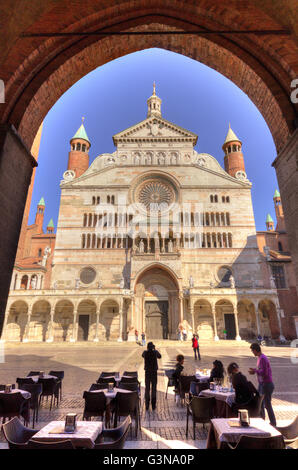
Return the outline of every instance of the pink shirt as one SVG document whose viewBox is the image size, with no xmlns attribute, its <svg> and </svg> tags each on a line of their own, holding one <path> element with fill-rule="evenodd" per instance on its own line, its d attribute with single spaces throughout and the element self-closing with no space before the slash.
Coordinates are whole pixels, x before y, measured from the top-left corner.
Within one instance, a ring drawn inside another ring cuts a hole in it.
<svg viewBox="0 0 298 470">
<path fill-rule="evenodd" d="M 257 368 L 253 370 L 256 372 L 259 384 L 260 383 L 268 383 L 272 382 L 272 373 L 270 364 L 269 360 L 266 355 L 262 354 L 258 357 L 257 364 Z"/>
</svg>

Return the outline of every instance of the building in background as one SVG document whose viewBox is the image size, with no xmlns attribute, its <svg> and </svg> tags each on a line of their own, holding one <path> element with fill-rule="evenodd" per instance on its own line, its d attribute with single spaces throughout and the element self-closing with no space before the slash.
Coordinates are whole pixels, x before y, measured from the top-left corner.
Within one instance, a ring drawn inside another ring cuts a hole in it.
<svg viewBox="0 0 298 470">
<path fill-rule="evenodd" d="M 225 329 L 228 339 L 252 339 L 259 335 L 268 335 L 281 340 L 290 335 L 279 301 L 280 295 L 273 282 L 267 282 L 264 258 L 259 250 L 251 197 L 251 182 L 247 179 L 241 142 L 230 127 L 223 145 L 225 169 L 210 154 L 198 153 L 194 148 L 198 139 L 195 134 L 164 119 L 161 112 L 161 100 L 156 94 L 154 85 L 153 93 L 147 101 L 147 119 L 113 136 L 116 152 L 100 154 L 89 166 L 90 142 L 83 123 L 70 141 L 68 168 L 63 175 L 57 232 L 55 237 L 52 225 L 44 235 L 42 228 L 44 209 L 43 199 L 38 205 L 35 224 L 26 229 L 23 256 L 17 261 L 6 311 L 3 339 L 17 341 L 68 341 L 135 340 L 134 331 L 145 332 L 148 339 L 177 339 L 179 329 L 186 328 L 189 337 L 196 331 L 202 341 L 223 339 Z M 22 280 L 22 274 L 28 277 L 27 285 Z M 38 277 L 32 286 L 32 275 Z"/>
</svg>

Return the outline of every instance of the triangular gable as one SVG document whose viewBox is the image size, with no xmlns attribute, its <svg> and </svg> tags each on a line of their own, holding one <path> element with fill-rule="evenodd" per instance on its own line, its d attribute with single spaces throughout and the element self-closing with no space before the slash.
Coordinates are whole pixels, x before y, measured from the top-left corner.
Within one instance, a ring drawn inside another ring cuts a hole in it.
<svg viewBox="0 0 298 470">
<path fill-rule="evenodd" d="M 119 142 L 126 142 L 135 140 L 142 141 L 160 141 L 169 140 L 192 141 L 194 146 L 197 141 L 197 135 L 162 118 L 152 116 L 129 128 L 113 136 L 113 140 L 115 145 Z"/>
</svg>

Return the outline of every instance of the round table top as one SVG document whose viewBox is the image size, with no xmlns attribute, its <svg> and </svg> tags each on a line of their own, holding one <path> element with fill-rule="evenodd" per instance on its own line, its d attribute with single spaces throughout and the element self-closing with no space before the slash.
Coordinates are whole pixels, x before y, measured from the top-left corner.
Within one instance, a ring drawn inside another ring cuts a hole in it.
<svg viewBox="0 0 298 470">
<path fill-rule="evenodd" d="M 31 398 L 31 393 L 27 391 L 20 389 L 12 389 L 10 393 L 9 391 L 9 394 L 16 393 L 20 392 L 25 399 L 27 399 Z M 0 391 L 0 393 L 5 393 L 5 391 Z"/>
</svg>

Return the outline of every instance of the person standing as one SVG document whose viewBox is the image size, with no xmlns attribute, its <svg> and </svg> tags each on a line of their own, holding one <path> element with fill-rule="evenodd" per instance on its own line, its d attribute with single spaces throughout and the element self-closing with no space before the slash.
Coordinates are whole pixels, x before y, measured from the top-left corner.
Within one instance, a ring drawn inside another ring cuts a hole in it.
<svg viewBox="0 0 298 470">
<path fill-rule="evenodd" d="M 137 330 L 135 328 L 135 338 L 137 344 L 138 342 L 138 336 L 139 334 Z"/>
<path fill-rule="evenodd" d="M 150 400 L 150 387 L 151 389 L 151 402 L 152 410 L 154 411 L 156 407 L 156 397 L 157 377 L 158 363 L 157 359 L 161 359 L 161 354 L 155 349 L 155 345 L 151 342 L 148 341 L 147 350 L 142 353 L 142 357 L 144 358 L 145 380 L 145 400 L 146 410 L 149 410 Z"/>
<path fill-rule="evenodd" d="M 267 410 L 271 426 L 276 426 L 276 420 L 274 412 L 271 404 L 272 394 L 274 389 L 274 385 L 272 379 L 272 372 L 270 363 L 268 357 L 262 353 L 260 345 L 257 343 L 253 343 L 250 347 L 253 354 L 258 358 L 257 363 L 257 368 L 249 368 L 250 375 L 257 374 L 259 386 L 258 390 L 261 395 L 264 395 L 264 399 L 262 405 L 261 417 L 265 419 L 265 407 Z"/>
<path fill-rule="evenodd" d="M 195 360 L 197 360 L 197 359 L 201 360 L 199 348 L 198 335 L 193 334 L 192 341 L 192 347 L 194 351 Z"/>
<path fill-rule="evenodd" d="M 185 327 L 184 327 L 182 331 L 183 337 L 183 341 L 186 341 L 187 339 L 187 331 Z"/>
<path fill-rule="evenodd" d="M 141 336 L 142 342 L 142 346 L 145 347 L 146 345 L 146 336 L 144 332 L 142 332 Z"/>
</svg>

